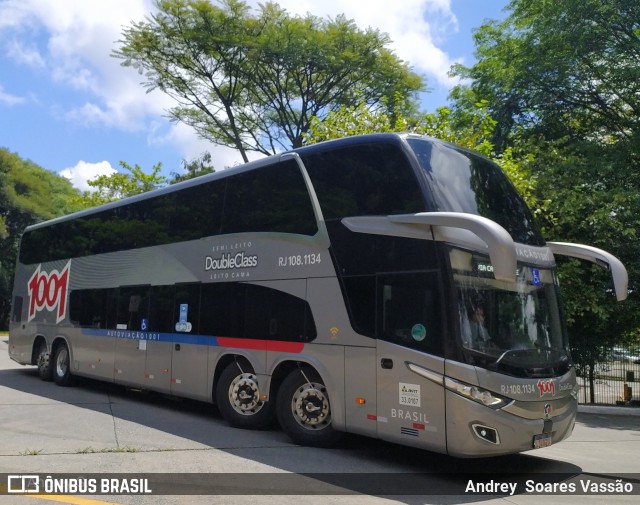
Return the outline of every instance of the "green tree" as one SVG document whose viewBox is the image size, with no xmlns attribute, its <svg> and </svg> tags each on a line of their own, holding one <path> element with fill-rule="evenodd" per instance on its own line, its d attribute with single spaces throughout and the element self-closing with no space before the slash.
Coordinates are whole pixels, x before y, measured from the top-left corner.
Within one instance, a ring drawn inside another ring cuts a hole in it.
<svg viewBox="0 0 640 505">
<path fill-rule="evenodd" d="M 206 174 L 215 172 L 215 169 L 212 163 L 212 157 L 209 152 L 205 152 L 199 157 L 188 161 L 184 159 L 182 160 L 183 172 L 182 174 L 175 172 L 171 173 L 172 178 L 169 184 L 173 184 L 198 177 Z"/>
<path fill-rule="evenodd" d="M 75 204 L 83 208 L 93 207 L 126 197 L 132 196 L 163 187 L 168 183 L 168 179 L 161 174 L 162 166 L 160 162 L 152 167 L 152 171 L 148 175 L 137 163 L 133 167 L 121 160 L 119 165 L 127 172 L 119 172 L 109 175 L 100 175 L 88 181 L 89 186 L 95 189 L 84 192 L 74 200 Z"/>
<path fill-rule="evenodd" d="M 474 33 L 478 63 L 468 68 L 457 64 L 452 73 L 471 80 L 476 95 L 489 101 L 491 114 L 498 123 L 499 146 L 523 127 L 529 132 L 542 135 L 546 138 L 573 140 L 587 138 L 601 144 L 621 142 L 638 155 L 640 148 L 640 67 L 637 63 L 640 56 L 640 4 L 634 0 L 568 0 L 561 2 L 546 0 L 513 0 L 509 5 L 511 13 L 503 22 L 487 22 Z"/>
<path fill-rule="evenodd" d="M 58 176 L 6 149 L 0 147 L 0 329 L 6 329 L 9 317 L 14 268 L 21 234 L 28 225 L 72 212 L 79 209 L 73 202 L 78 193 L 67 179 Z"/>
<path fill-rule="evenodd" d="M 235 148 L 247 162 L 249 152 L 273 154 L 284 148 L 299 147 L 312 117 L 322 117 L 343 105 L 352 106 L 362 101 L 372 106 L 383 107 L 391 114 L 406 112 L 413 104 L 407 100 L 397 103 L 394 96 L 412 96 L 424 88 L 424 81 L 388 49 L 389 37 L 373 29 L 361 30 L 343 15 L 327 21 L 311 15 L 293 17 L 275 3 L 261 4 L 256 15 L 252 14 L 247 4 L 240 0 L 224 0 L 217 5 L 201 0 L 157 0 L 158 11 L 143 22 L 134 23 L 123 30 L 123 37 L 113 55 L 144 75 L 147 90 L 159 89 L 174 98 L 179 104 L 168 111 L 170 117 L 193 127 L 200 135 L 216 144 Z"/>
</svg>

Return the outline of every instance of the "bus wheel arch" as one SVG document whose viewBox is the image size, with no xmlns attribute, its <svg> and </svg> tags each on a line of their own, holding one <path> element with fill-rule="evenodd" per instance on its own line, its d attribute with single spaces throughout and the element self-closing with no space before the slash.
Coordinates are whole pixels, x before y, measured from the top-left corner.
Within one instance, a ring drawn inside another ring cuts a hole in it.
<svg viewBox="0 0 640 505">
<path fill-rule="evenodd" d="M 52 381 L 53 379 L 52 355 L 49 351 L 46 340 L 42 335 L 38 335 L 34 341 L 32 356 L 32 364 L 35 364 L 38 368 L 38 374 L 40 378 L 45 381 Z"/>
<path fill-rule="evenodd" d="M 71 371 L 71 362 L 72 364 L 70 346 L 64 338 L 58 338 L 53 341 L 51 355 L 53 357 L 51 361 L 52 375 L 55 383 L 60 386 L 72 386 L 73 378 Z"/>
<path fill-rule="evenodd" d="M 214 384 L 215 401 L 223 418 L 234 427 L 248 429 L 264 429 L 272 426 L 275 419 L 275 402 L 265 401 L 260 390 L 255 370 L 247 358 L 241 355 L 229 355 L 220 360 L 216 369 Z"/>
<path fill-rule="evenodd" d="M 279 386 L 276 401 L 276 410 L 279 423 L 284 432 L 295 442 L 305 446 L 326 447 L 333 445 L 341 438 L 342 433 L 334 428 L 332 421 L 332 412 L 328 390 L 321 376 L 315 368 L 305 363 L 298 363 L 286 376 Z"/>
</svg>

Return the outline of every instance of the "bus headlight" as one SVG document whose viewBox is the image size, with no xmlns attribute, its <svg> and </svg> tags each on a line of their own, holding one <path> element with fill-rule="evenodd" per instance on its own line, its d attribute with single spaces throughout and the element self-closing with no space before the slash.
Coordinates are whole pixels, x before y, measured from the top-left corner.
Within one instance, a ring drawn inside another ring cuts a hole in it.
<svg viewBox="0 0 640 505">
<path fill-rule="evenodd" d="M 464 397 L 493 409 L 496 410 L 503 408 L 513 402 L 510 398 L 503 397 L 485 389 L 475 386 L 447 377 L 446 376 L 444 382 L 446 388 Z"/>
</svg>

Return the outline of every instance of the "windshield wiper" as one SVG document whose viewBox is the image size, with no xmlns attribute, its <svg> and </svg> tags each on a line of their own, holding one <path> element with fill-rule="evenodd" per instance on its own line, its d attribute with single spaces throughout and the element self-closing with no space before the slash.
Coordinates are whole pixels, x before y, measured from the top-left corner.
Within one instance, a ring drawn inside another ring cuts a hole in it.
<svg viewBox="0 0 640 505">
<path fill-rule="evenodd" d="M 504 352 L 493 364 L 496 366 L 500 365 L 501 361 L 509 355 L 513 354 L 514 356 L 523 355 L 529 355 L 533 353 L 538 353 L 544 351 L 554 353 L 560 356 L 558 361 L 561 362 L 568 361 L 569 359 L 566 351 L 560 350 L 556 348 L 545 346 L 536 345 L 536 348 L 516 349 L 511 349 Z M 547 366 L 549 364 L 544 364 Z"/>
</svg>

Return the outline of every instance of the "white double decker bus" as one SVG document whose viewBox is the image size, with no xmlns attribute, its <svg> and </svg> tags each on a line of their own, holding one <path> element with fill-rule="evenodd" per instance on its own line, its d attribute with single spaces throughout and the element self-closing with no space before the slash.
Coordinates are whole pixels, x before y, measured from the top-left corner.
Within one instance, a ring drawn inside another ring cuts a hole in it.
<svg viewBox="0 0 640 505">
<path fill-rule="evenodd" d="M 534 224 L 531 213 L 499 167 L 483 157 L 431 138 L 407 134 L 380 134 L 341 139 L 311 146 L 29 227 L 22 238 L 15 279 L 9 346 L 10 358 L 24 365 L 37 365 L 40 377 L 63 386 L 79 375 L 218 404 L 222 417 L 238 428 L 264 428 L 276 421 L 297 444 L 329 446 L 344 432 L 362 434 L 463 458 L 520 452 L 558 442 L 572 434 L 577 406 L 577 386 L 558 295 L 554 255 L 571 255 L 592 261 L 610 269 L 617 299 L 626 298 L 627 274 L 621 263 L 607 252 L 586 246 L 545 242 Z"/>
</svg>

